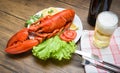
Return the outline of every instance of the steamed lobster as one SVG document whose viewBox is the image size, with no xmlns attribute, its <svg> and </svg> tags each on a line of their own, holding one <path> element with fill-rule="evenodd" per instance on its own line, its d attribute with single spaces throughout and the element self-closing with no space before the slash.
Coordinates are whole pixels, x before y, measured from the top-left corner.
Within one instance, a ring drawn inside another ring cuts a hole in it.
<svg viewBox="0 0 120 73">
<path fill-rule="evenodd" d="M 25 28 L 21 30 L 11 37 L 7 44 L 7 46 L 5 50 L 5 51 L 10 54 L 17 54 L 25 52 L 32 49 L 32 47 L 37 45 L 39 44 L 46 39 L 47 39 L 55 35 L 63 30 L 64 30 L 70 26 L 72 21 L 73 21 L 73 20 L 75 13 L 72 9 L 66 9 L 68 10 L 64 10 L 52 16 L 48 16 L 44 18 L 40 19 L 34 23 L 28 28 Z"/>
</svg>

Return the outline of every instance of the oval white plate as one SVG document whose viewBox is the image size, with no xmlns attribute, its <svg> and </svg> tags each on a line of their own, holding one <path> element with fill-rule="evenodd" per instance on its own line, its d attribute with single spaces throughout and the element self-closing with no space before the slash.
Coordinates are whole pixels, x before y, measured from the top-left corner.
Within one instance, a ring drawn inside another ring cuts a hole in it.
<svg viewBox="0 0 120 73">
<path fill-rule="evenodd" d="M 73 20 L 73 24 L 74 24 L 80 29 L 76 30 L 77 34 L 76 38 L 73 40 L 76 42 L 79 40 L 82 34 L 82 32 L 83 28 L 82 23 L 80 19 L 76 13 L 75 16 Z M 62 8 L 57 8 L 57 9 L 61 11 L 66 9 Z M 41 13 L 41 11 L 40 11 L 35 14 L 36 15 L 40 15 Z M 55 8 L 57 7 L 53 7 Z"/>
</svg>

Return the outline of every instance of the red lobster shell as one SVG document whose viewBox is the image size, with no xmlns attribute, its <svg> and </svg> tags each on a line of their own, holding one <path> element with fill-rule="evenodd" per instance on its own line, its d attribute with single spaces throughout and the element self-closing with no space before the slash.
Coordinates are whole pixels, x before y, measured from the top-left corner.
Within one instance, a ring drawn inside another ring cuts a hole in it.
<svg viewBox="0 0 120 73">
<path fill-rule="evenodd" d="M 11 37 L 10 40 L 9 40 L 6 48 L 5 51 L 10 54 L 17 54 L 25 52 L 32 49 L 32 47 L 37 45 L 39 44 L 46 39 L 47 39 L 55 35 L 65 29 L 69 27 L 71 24 L 73 20 L 75 14 L 74 10 L 70 9 L 65 9 L 67 10 L 64 10 L 52 16 L 48 16 L 44 18 L 40 19 L 36 22 L 32 24 L 29 28 L 25 28 L 21 30 Z M 29 36 L 33 36 L 35 38 L 33 39 L 29 38 Z"/>
</svg>

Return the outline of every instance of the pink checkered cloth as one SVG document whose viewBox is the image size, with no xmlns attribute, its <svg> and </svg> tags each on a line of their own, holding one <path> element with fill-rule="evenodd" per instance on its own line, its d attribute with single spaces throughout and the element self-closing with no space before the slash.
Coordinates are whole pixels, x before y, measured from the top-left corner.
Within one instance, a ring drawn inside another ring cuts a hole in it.
<svg viewBox="0 0 120 73">
<path fill-rule="evenodd" d="M 110 45 L 106 48 L 104 49 L 100 49 L 96 48 L 93 44 L 93 37 L 94 31 L 92 31 L 84 30 L 82 35 L 81 38 L 81 50 L 83 51 L 92 53 L 97 55 L 103 60 L 117 65 L 120 66 L 120 27 L 118 27 L 115 31 L 111 39 Z M 103 70 L 90 65 L 86 65 L 85 68 L 86 73 L 110 73 L 108 72 Z"/>
</svg>

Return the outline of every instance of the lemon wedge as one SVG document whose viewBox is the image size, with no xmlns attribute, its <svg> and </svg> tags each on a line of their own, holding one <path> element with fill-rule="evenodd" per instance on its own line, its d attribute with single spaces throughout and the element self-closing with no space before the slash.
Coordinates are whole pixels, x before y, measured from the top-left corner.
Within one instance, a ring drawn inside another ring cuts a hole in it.
<svg viewBox="0 0 120 73">
<path fill-rule="evenodd" d="M 70 27 L 71 30 L 78 30 L 79 29 L 76 25 L 72 23 Z"/>
</svg>

